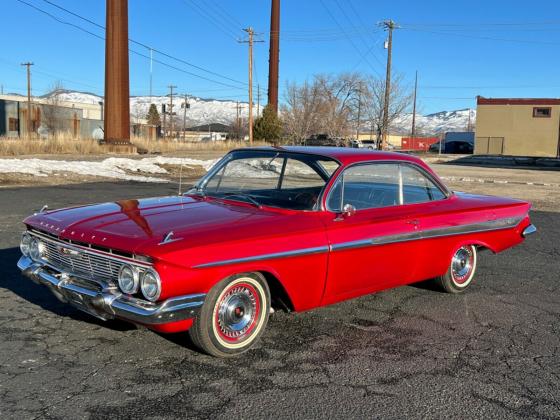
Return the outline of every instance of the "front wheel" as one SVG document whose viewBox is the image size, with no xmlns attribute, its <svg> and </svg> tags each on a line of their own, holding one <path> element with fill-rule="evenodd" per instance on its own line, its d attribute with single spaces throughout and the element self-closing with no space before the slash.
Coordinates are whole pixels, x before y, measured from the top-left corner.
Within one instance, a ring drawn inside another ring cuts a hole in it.
<svg viewBox="0 0 560 420">
<path fill-rule="evenodd" d="M 268 321 L 270 309 L 270 292 L 266 281 L 260 273 L 245 273 L 230 277 L 215 285 L 208 294 L 199 314 L 189 332 L 193 343 L 208 354 L 218 357 L 231 357 L 244 352 L 253 346 L 263 332 Z"/>
<path fill-rule="evenodd" d="M 447 293 L 461 293 L 470 285 L 474 277 L 477 263 L 477 250 L 475 246 L 471 245 L 465 245 L 456 250 L 451 260 L 449 268 L 445 275 L 438 277 L 436 281 Z"/>
</svg>

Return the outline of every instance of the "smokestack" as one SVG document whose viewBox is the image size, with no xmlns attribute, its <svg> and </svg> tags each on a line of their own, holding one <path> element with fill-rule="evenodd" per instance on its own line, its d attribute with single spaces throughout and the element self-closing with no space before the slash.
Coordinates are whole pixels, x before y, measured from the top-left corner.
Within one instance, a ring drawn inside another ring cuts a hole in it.
<svg viewBox="0 0 560 420">
<path fill-rule="evenodd" d="M 278 110 L 278 94 L 279 72 L 279 49 L 280 27 L 280 0 L 272 0 L 271 9 L 270 39 L 269 60 L 268 100 L 268 106 L 273 109 L 277 115 Z"/>
<path fill-rule="evenodd" d="M 106 0 L 106 40 L 105 63 L 105 91 L 104 124 L 104 140 L 110 144 L 130 144 L 130 116 L 129 93 L 129 64 L 128 41 L 128 0 Z"/>
</svg>

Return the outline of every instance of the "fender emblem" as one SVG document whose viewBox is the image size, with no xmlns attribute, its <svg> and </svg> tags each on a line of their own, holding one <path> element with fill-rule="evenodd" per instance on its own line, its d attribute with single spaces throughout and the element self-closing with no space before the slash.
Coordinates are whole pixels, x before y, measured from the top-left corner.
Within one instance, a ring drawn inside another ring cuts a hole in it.
<svg viewBox="0 0 560 420">
<path fill-rule="evenodd" d="M 80 253 L 76 250 L 69 248 L 61 246 L 58 246 L 57 248 L 60 253 L 64 255 L 73 256 L 78 256 Z"/>
</svg>

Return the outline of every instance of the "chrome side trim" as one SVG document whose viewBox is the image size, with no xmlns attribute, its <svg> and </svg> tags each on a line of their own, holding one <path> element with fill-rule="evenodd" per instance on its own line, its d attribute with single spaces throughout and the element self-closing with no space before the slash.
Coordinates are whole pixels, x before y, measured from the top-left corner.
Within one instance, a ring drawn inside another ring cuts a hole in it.
<svg viewBox="0 0 560 420">
<path fill-rule="evenodd" d="M 402 234 L 381 236 L 362 240 L 341 243 L 332 245 L 330 250 L 335 251 L 371 246 L 376 246 L 424 239 L 428 239 L 465 234 L 477 233 L 484 232 L 507 229 L 515 227 L 523 220 L 523 216 L 519 218 L 510 218 L 498 219 L 485 222 L 454 226 L 443 228 L 416 231 Z"/>
<path fill-rule="evenodd" d="M 522 233 L 522 235 L 524 238 L 537 232 L 537 227 L 532 224 L 531 224 L 525 228 Z"/>
<path fill-rule="evenodd" d="M 82 281 L 68 273 L 54 271 L 45 266 L 33 261 L 29 257 L 22 256 L 16 264 L 22 273 L 36 283 L 46 286 L 59 300 L 100 319 L 104 320 L 118 318 L 134 323 L 146 325 L 154 325 L 190 319 L 196 317 L 205 299 L 206 294 L 192 294 L 171 298 L 159 303 L 154 303 L 120 293 L 118 289 L 113 287 L 103 287 L 93 282 Z"/>
<path fill-rule="evenodd" d="M 506 218 L 471 224 L 453 226 L 444 228 L 414 231 L 401 234 L 380 236 L 361 240 L 340 243 L 327 246 L 308 248 L 241 258 L 225 260 L 201 264 L 192 267 L 194 268 L 203 268 L 214 267 L 233 264 L 274 259 L 284 258 L 322 253 L 330 251 L 338 251 L 363 247 L 384 245 L 417 240 L 484 232 L 507 229 L 515 227 L 523 220 L 523 216 L 518 218 Z"/>
<path fill-rule="evenodd" d="M 225 260 L 201 264 L 192 267 L 195 268 L 204 268 L 221 266 L 225 265 L 249 262 L 273 259 L 285 258 L 290 257 L 323 253 L 330 251 L 328 246 L 321 246 L 319 247 L 308 248 L 302 249 L 261 255 L 241 258 Z"/>
</svg>

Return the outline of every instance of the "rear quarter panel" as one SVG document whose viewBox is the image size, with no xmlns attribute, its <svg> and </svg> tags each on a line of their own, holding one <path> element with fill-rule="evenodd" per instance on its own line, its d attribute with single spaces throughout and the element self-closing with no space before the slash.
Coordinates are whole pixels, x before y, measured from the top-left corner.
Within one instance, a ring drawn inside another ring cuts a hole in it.
<svg viewBox="0 0 560 420">
<path fill-rule="evenodd" d="M 443 275 L 448 269 L 452 256 L 458 248 L 464 245 L 475 245 L 486 248 L 495 253 L 501 252 L 522 242 L 523 238 L 521 234 L 524 228 L 530 224 L 528 213 L 530 209 L 530 203 L 506 198 L 458 193 L 443 201 L 418 205 L 418 218 L 422 221 L 419 228 L 423 231 L 452 228 L 459 226 L 467 227 L 472 226 L 474 231 L 477 224 L 489 222 L 499 223 L 509 221 L 516 224 L 512 227 L 484 230 L 454 235 L 444 235 L 419 241 L 416 250 L 421 256 L 421 262 L 418 266 L 415 276 L 418 281 Z"/>
</svg>

